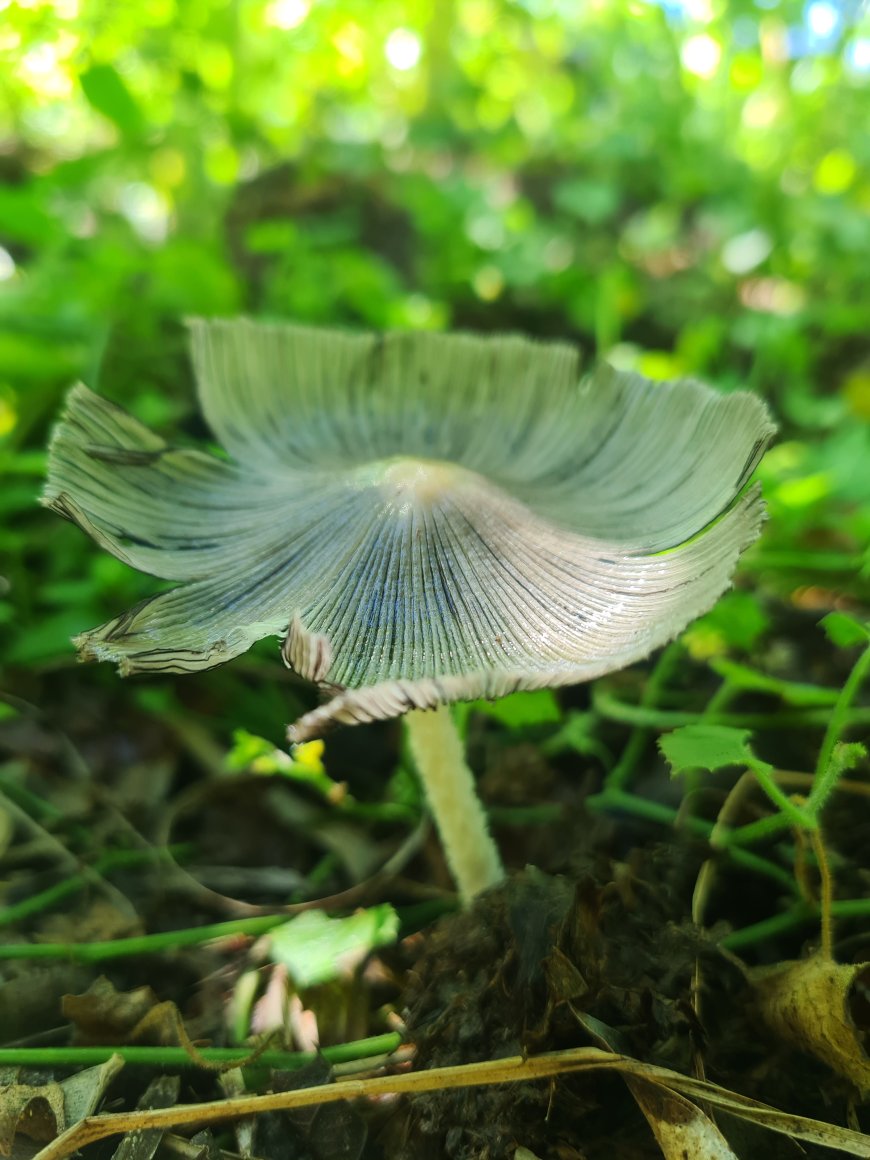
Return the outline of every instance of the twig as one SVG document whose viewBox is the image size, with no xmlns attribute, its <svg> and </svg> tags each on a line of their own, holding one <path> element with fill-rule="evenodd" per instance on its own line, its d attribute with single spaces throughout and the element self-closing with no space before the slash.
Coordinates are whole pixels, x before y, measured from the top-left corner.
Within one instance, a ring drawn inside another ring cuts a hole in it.
<svg viewBox="0 0 870 1160">
<path fill-rule="evenodd" d="M 857 1156 L 870 1157 L 870 1143 L 863 1134 L 786 1113 L 703 1080 L 698 1080 L 668 1069 L 595 1047 L 582 1047 L 530 1057 L 516 1057 L 364 1079 L 350 1079 L 316 1087 L 159 1109 L 86 1117 L 41 1150 L 33 1160 L 62 1160 L 84 1146 L 117 1134 L 215 1123 L 239 1117 L 361 1098 L 375 1099 L 379 1097 L 538 1080 L 592 1070 L 614 1071 L 646 1080 L 668 1090 L 677 1091 L 695 1101 L 706 1101 L 768 1128 L 795 1138 L 821 1141 Z"/>
</svg>

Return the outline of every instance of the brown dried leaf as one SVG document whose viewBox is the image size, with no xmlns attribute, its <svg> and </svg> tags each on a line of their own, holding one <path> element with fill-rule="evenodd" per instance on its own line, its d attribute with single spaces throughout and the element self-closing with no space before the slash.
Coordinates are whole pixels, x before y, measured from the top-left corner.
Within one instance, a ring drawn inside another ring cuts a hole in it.
<svg viewBox="0 0 870 1160">
<path fill-rule="evenodd" d="M 653 1133 L 666 1160 L 685 1160 L 690 1157 L 694 1160 L 738 1160 L 727 1141 L 711 1118 L 685 1096 L 667 1086 L 632 1075 L 629 1063 L 623 1077 Z M 584 1029 L 597 1045 L 612 1051 L 619 1050 L 621 1036 L 618 1032 L 586 1013 L 576 1011 L 572 1006 L 572 1010 Z"/>
<path fill-rule="evenodd" d="M 94 1113 L 107 1087 L 124 1065 L 123 1059 L 118 1055 L 113 1055 L 103 1063 L 76 1073 L 63 1080 L 60 1085 L 63 1091 L 65 1121 L 67 1126 L 74 1124 Z"/>
<path fill-rule="evenodd" d="M 693 1103 L 675 1092 L 661 1086 L 625 1076 L 626 1082 L 652 1130 L 666 1160 L 685 1160 L 690 1157 L 694 1160 L 738 1160 L 714 1122 Z"/>
<path fill-rule="evenodd" d="M 116 1055 L 103 1064 L 84 1070 L 59 1083 L 32 1085 L 12 1082 L 0 1087 L 0 1156 L 5 1157 L 24 1151 L 16 1143 L 16 1137 L 24 1136 L 31 1141 L 42 1144 L 52 1141 L 62 1132 L 94 1112 L 109 1083 L 123 1066 L 123 1061 Z"/>
<path fill-rule="evenodd" d="M 75 1043 L 81 1045 L 110 1045 L 143 1044 L 162 1046 L 186 1045 L 182 1018 L 174 1003 L 160 1000 L 153 990 L 146 986 L 127 992 L 119 992 L 107 978 L 101 976 L 81 995 L 65 995 L 62 1000 L 62 1012 L 76 1026 Z"/>
<path fill-rule="evenodd" d="M 160 1003 L 158 997 L 150 987 L 145 986 L 126 993 L 119 992 L 106 977 L 100 975 L 83 994 L 77 995 L 66 994 L 62 1000 L 62 1013 L 74 1023 L 76 1031 L 74 1042 L 80 1045 L 125 1044 L 137 1040 L 135 1033 L 145 1017 Z M 169 1042 L 177 1041 L 173 1037 Z"/>
<path fill-rule="evenodd" d="M 143 930 L 140 919 L 104 898 L 94 898 L 86 907 L 47 916 L 40 928 L 40 936 L 44 941 L 71 943 L 98 942 L 139 935 Z"/>
<path fill-rule="evenodd" d="M 66 1126 L 64 1116 L 63 1093 L 58 1083 L 35 1086 L 24 1084 L 13 1084 L 0 1089 L 0 1156 L 10 1156 L 16 1136 L 23 1135 L 35 1142 L 44 1143 L 54 1139 Z"/>
<path fill-rule="evenodd" d="M 856 1016 L 861 1008 L 860 993 L 870 985 L 870 962 L 843 966 L 819 953 L 806 960 L 753 971 L 750 976 L 762 1016 L 769 1026 L 786 1041 L 813 1055 L 853 1083 L 862 1092 L 870 1092 L 870 1061 L 864 1047 L 864 1037 L 870 1028 L 856 1024 Z"/>
<path fill-rule="evenodd" d="M 152 1160 L 166 1134 L 158 1129 L 128 1132 L 123 1138 L 114 1153 L 112 1160 Z M 150 1084 L 137 1104 L 137 1108 L 144 1109 L 164 1108 L 174 1106 L 177 1102 L 180 1086 L 180 1078 L 176 1076 L 157 1076 Z"/>
</svg>

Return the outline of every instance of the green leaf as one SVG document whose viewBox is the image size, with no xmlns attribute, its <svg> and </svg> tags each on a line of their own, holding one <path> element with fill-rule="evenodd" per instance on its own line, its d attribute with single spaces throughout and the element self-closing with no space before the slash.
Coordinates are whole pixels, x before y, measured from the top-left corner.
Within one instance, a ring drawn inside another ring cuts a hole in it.
<svg viewBox="0 0 870 1160">
<path fill-rule="evenodd" d="M 772 767 L 763 762 L 753 753 L 749 743 L 750 734 L 748 730 L 716 725 L 694 724 L 679 728 L 659 739 L 659 747 L 675 777 L 689 770 L 700 769 L 712 772 L 725 767 L 738 765 L 756 769 L 760 767 L 768 770 Z"/>
<path fill-rule="evenodd" d="M 59 657 L 67 657 L 74 651 L 71 641 L 74 636 L 81 632 L 88 622 L 88 613 L 74 610 L 66 610 L 54 615 L 45 616 L 19 635 L 7 651 L 5 659 L 10 663 L 21 664 L 31 664 Z"/>
<path fill-rule="evenodd" d="M 0 514 L 9 515 L 24 511 L 32 510 L 37 507 L 39 490 L 35 484 L 11 484 L 7 482 L 0 494 Z"/>
<path fill-rule="evenodd" d="M 556 698 L 552 690 L 542 689 L 525 692 L 519 692 L 495 701 L 480 700 L 471 703 L 471 709 L 497 720 L 510 729 L 521 729 L 537 725 L 555 723 L 561 719 L 561 712 Z"/>
<path fill-rule="evenodd" d="M 820 623 L 831 642 L 838 647 L 845 648 L 861 645 L 866 645 L 870 639 L 870 628 L 855 618 L 845 613 L 839 612 L 832 612 L 823 618 Z"/>
<path fill-rule="evenodd" d="M 333 919 L 318 910 L 306 911 L 274 930 L 270 936 L 270 951 L 273 961 L 285 965 L 299 989 L 349 976 L 373 949 L 393 944 L 398 936 L 399 922 L 395 911 L 388 903 L 355 912 L 346 918 Z"/>
<path fill-rule="evenodd" d="M 770 626 L 770 617 L 761 606 L 756 596 L 744 591 L 732 591 L 721 598 L 711 611 L 697 621 L 690 631 L 708 630 L 716 635 L 727 646 L 745 651 L 751 651 L 758 640 Z"/>
<path fill-rule="evenodd" d="M 602 223 L 612 216 L 619 204 L 620 194 L 617 184 L 591 180 L 569 179 L 557 183 L 553 190 L 553 199 L 556 207 L 566 213 L 592 225 Z"/>
<path fill-rule="evenodd" d="M 139 136 L 143 128 L 143 119 L 139 108 L 117 70 L 111 64 L 97 64 L 81 74 L 80 81 L 85 97 L 93 108 L 114 123 L 125 137 Z"/>
<path fill-rule="evenodd" d="M 49 238 L 53 238 L 57 232 L 57 223 L 45 210 L 36 192 L 31 185 L 24 185 L 18 188 L 10 187 L 0 187 L 0 233 L 7 239 L 21 242 L 30 245 L 44 245 Z"/>
<path fill-rule="evenodd" d="M 232 735 L 233 743 L 225 758 L 227 768 L 233 771 L 240 771 L 248 769 L 257 761 L 266 761 L 273 760 L 276 750 L 273 743 L 242 728 L 234 730 Z M 277 772 L 277 767 L 269 772 Z"/>
</svg>

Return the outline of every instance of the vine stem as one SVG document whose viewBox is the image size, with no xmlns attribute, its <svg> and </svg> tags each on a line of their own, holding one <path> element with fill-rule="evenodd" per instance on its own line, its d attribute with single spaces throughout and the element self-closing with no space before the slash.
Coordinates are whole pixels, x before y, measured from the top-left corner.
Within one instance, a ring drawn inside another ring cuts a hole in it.
<svg viewBox="0 0 870 1160">
<path fill-rule="evenodd" d="M 191 1067 L 202 1066 L 183 1047 L 121 1046 L 88 1047 L 0 1048 L 0 1066 L 19 1067 L 83 1067 L 99 1065 L 118 1055 L 125 1063 L 158 1068 Z M 394 1032 L 348 1043 L 323 1047 L 317 1051 L 333 1065 L 388 1054 L 398 1049 L 401 1044 L 401 1036 Z M 291 1052 L 268 1049 L 257 1056 L 256 1066 L 290 1070 L 299 1069 L 314 1059 L 315 1055 L 309 1052 Z M 251 1057 L 251 1048 L 201 1048 L 197 1052 L 207 1064 L 212 1066 L 229 1063 L 242 1065 Z"/>
<path fill-rule="evenodd" d="M 870 647 L 867 647 L 857 661 L 842 688 L 833 708 L 826 728 L 815 769 L 813 786 L 808 797 L 807 805 L 810 810 L 817 812 L 822 804 L 822 800 L 832 787 L 827 784 L 829 780 L 826 776 L 832 759 L 834 748 L 847 723 L 847 718 L 850 707 L 860 687 L 870 671 Z"/>
<path fill-rule="evenodd" d="M 821 929 L 821 952 L 826 959 L 833 962 L 833 879 L 823 839 L 817 827 L 810 832 L 810 840 L 816 858 L 820 881 L 820 897 L 819 901 Z"/>
<path fill-rule="evenodd" d="M 636 767 L 650 739 L 651 730 L 639 723 L 633 729 L 617 764 L 609 771 L 604 780 L 604 792 L 624 790 L 630 781 Z M 648 679 L 640 697 L 639 708 L 648 709 L 653 707 L 675 671 L 683 653 L 682 645 L 677 641 L 671 643 L 663 652 Z"/>
</svg>

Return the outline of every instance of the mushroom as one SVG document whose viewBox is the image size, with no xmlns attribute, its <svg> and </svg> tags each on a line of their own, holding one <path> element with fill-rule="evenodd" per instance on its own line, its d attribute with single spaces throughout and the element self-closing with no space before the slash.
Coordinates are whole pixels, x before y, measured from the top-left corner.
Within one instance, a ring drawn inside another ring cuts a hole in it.
<svg viewBox="0 0 870 1160">
<path fill-rule="evenodd" d="M 102 547 L 137 569 L 184 583 L 75 638 L 82 659 L 115 660 L 121 672 L 195 672 L 230 660 L 270 633 L 282 637 L 284 661 L 330 695 L 289 730 L 296 742 L 317 736 L 332 724 L 366 722 L 405 714 L 413 754 L 462 897 L 466 902 L 504 877 L 447 705 L 452 702 L 585 681 L 639 660 L 676 635 L 727 589 L 739 554 L 758 535 L 764 512 L 757 486 L 745 486 L 775 428 L 762 401 L 749 393 L 720 394 L 695 381 L 656 383 L 605 365 L 581 379 L 578 352 L 571 346 L 512 336 L 418 333 L 363 334 L 246 320 L 192 321 L 192 355 L 202 411 L 228 457 L 172 447 L 118 407 L 80 385 L 73 388 L 52 441 L 44 504 L 81 525 Z"/>
</svg>

